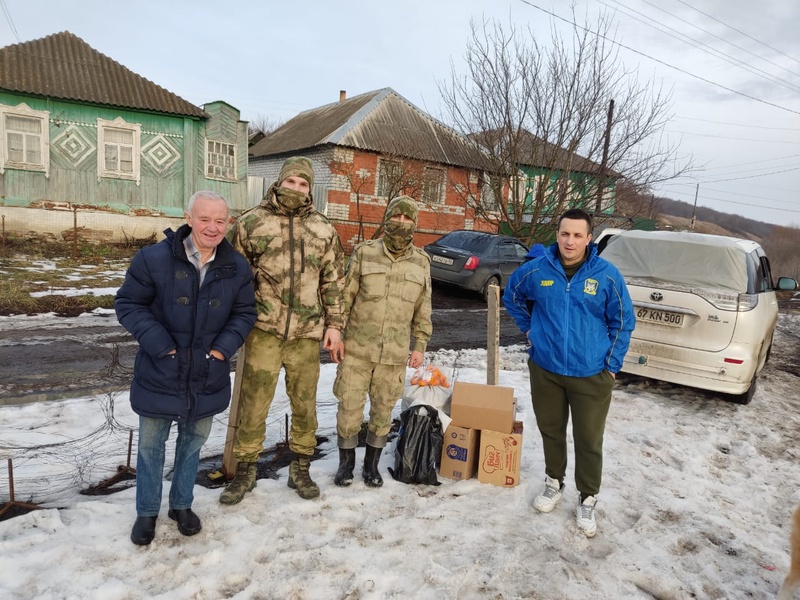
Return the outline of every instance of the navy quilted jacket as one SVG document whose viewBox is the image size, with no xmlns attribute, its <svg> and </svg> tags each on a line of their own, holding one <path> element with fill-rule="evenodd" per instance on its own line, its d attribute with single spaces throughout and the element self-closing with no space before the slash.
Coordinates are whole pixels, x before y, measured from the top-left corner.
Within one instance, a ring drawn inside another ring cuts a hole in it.
<svg viewBox="0 0 800 600">
<path fill-rule="evenodd" d="M 223 238 L 200 289 L 199 274 L 186 255 L 182 240 L 192 232 L 187 224 L 176 231 L 165 230 L 166 239 L 140 250 L 133 259 L 115 299 L 115 309 L 119 322 L 139 341 L 130 396 L 132 408 L 138 415 L 189 422 L 225 411 L 230 400 L 231 390 L 229 359 L 243 343 L 256 320 L 255 300 L 251 269 L 244 258 Z M 223 362 L 208 355 L 213 348 L 227 358 Z M 177 354 L 167 354 L 175 348 Z"/>
</svg>

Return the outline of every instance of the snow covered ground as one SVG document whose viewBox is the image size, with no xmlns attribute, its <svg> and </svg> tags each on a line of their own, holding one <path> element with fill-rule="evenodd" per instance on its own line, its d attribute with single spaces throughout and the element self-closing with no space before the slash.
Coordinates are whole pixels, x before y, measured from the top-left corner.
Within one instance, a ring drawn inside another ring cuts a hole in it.
<svg viewBox="0 0 800 600">
<path fill-rule="evenodd" d="M 381 489 L 369 489 L 358 478 L 350 488 L 336 488 L 335 401 L 331 392 L 336 367 L 323 364 L 319 387 L 319 434 L 330 438 L 321 450 L 327 455 L 312 464 L 312 474 L 322 489 L 321 498 L 305 502 L 286 486 L 286 468 L 277 480 L 262 480 L 240 505 L 229 507 L 218 504 L 219 490 L 196 487 L 195 511 L 203 518 L 203 532 L 191 538 L 182 537 L 166 515 L 166 497 L 153 544 L 137 548 L 128 538 L 135 516 L 133 488 L 107 496 L 86 497 L 73 492 L 56 499 L 54 506 L 0 522 L 0 598 L 7 599 L 348 599 L 605 599 L 774 598 L 789 565 L 788 529 L 791 512 L 800 500 L 800 407 L 797 357 L 800 344 L 800 314 L 781 314 L 775 350 L 752 404 L 743 407 L 694 390 L 642 380 L 622 379 L 615 390 L 606 433 L 604 483 L 598 502 L 598 535 L 590 541 L 577 531 L 574 518 L 577 496 L 572 479 L 572 455 L 565 499 L 550 515 L 538 514 L 530 506 L 544 479 L 541 443 L 532 411 L 523 347 L 503 348 L 500 384 L 515 387 L 524 432 L 521 486 L 506 490 L 472 480 L 456 482 L 441 478 L 441 486 L 416 486 L 394 482 L 385 469 L 393 464 L 392 444 L 387 447 L 380 466 L 386 481 Z M 87 398 L 0 408 L 0 460 L 18 446 L 38 446 L 87 436 L 107 422 L 108 398 Z M 485 383 L 486 352 L 474 350 L 429 355 L 432 363 L 449 369 L 457 361 L 459 380 Z M 24 482 L 38 471 L 89 468 L 73 456 L 43 466 L 15 459 L 16 500 L 25 500 Z M 108 448 L 127 436 L 107 438 L 91 466 L 94 481 L 109 477 L 124 460 L 125 448 Z M 281 386 L 270 413 L 269 444 L 279 440 L 288 402 Z M 114 398 L 113 413 L 121 431 L 137 423 L 124 391 Z M 227 415 L 219 417 L 204 454 L 221 453 Z M 4 459 L 0 463 L 0 502 L 9 498 Z"/>
</svg>

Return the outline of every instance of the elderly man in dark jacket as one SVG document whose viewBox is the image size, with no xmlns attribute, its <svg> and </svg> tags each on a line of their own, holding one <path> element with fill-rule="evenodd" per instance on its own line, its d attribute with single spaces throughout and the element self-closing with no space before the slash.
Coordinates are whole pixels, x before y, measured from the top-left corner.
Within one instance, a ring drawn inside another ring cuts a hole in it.
<svg viewBox="0 0 800 600">
<path fill-rule="evenodd" d="M 225 410 L 231 398 L 230 358 L 243 343 L 257 318 L 251 268 L 225 238 L 229 217 L 228 205 L 223 197 L 211 191 L 200 191 L 190 198 L 185 215 L 187 222 L 176 231 L 166 230 L 165 240 L 141 250 L 134 257 L 115 300 L 115 309 L 119 321 L 139 342 L 130 394 L 132 408 L 140 417 L 137 466 L 136 519 L 131 535 L 133 543 L 147 546 L 152 540 L 161 503 L 165 447 L 173 420 L 177 424 L 178 432 L 168 514 L 183 535 L 194 535 L 201 530 L 200 518 L 191 510 L 194 483 L 198 471 L 200 450 L 209 435 L 214 415 Z"/>
</svg>

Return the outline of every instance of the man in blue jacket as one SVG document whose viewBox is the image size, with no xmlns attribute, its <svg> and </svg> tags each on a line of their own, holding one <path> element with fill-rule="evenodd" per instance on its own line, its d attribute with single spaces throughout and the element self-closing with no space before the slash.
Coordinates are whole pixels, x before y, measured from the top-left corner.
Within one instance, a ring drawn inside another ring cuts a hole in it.
<svg viewBox="0 0 800 600">
<path fill-rule="evenodd" d="M 209 436 L 214 415 L 225 410 L 231 398 L 230 358 L 244 342 L 257 317 L 251 268 L 225 238 L 229 219 L 229 210 L 225 198 L 213 192 L 201 191 L 190 197 L 185 214 L 187 223 L 174 232 L 168 229 L 164 240 L 140 250 L 133 259 L 115 299 L 115 309 L 119 321 L 139 342 L 130 394 L 131 407 L 139 416 L 136 503 L 137 516 L 130 538 L 136 545 L 147 545 L 153 540 L 161 502 L 165 447 L 172 423 L 176 421 L 178 432 L 175 454 L 173 479 L 169 494 L 169 518 L 176 521 L 180 533 L 189 537 L 201 531 L 201 519 L 191 510 L 194 484 L 199 466 L 200 449 Z"/>
<path fill-rule="evenodd" d="M 547 248 L 544 256 L 523 264 L 511 275 L 502 299 L 508 312 L 531 342 L 529 366 L 533 409 L 543 441 L 546 474 L 544 491 L 534 500 L 534 507 L 541 512 L 551 512 L 563 497 L 567 460 L 567 424 L 571 413 L 575 451 L 575 481 L 580 497 L 576 513 L 578 527 L 588 538 L 596 534 L 595 508 L 601 484 L 604 430 L 616 374 L 620 370 L 635 323 L 633 307 L 623 277 L 612 264 L 598 256 L 596 245 L 591 243 L 592 220 L 589 214 L 579 209 L 570 209 L 561 215 L 558 222 L 557 244 Z"/>
</svg>

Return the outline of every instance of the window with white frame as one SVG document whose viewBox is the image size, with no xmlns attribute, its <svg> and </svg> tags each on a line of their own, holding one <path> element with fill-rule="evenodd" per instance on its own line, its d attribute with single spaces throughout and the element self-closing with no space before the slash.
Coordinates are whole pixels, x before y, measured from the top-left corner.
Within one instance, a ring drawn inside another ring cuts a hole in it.
<svg viewBox="0 0 800 600">
<path fill-rule="evenodd" d="M 49 175 L 49 113 L 45 111 L 35 111 L 23 103 L 15 107 L 0 106 L 0 128 L 3 146 L 2 156 L 0 158 L 0 174 L 7 168 L 38 171 L 44 171 L 45 175 Z"/>
<path fill-rule="evenodd" d="M 526 196 L 527 189 L 526 188 L 526 176 L 519 174 L 511 177 L 509 181 L 509 196 L 508 198 L 510 202 L 524 203 Z"/>
<path fill-rule="evenodd" d="M 445 184 L 446 174 L 444 169 L 432 167 L 425 167 L 424 171 L 422 197 L 422 201 L 429 204 L 438 203 L 443 203 L 445 198 Z"/>
<path fill-rule="evenodd" d="M 482 179 L 481 200 L 481 204 L 484 210 L 491 211 L 495 211 L 499 209 L 497 199 L 499 197 L 498 192 L 502 184 L 501 180 L 499 176 L 485 174 Z"/>
<path fill-rule="evenodd" d="M 206 153 L 206 167 L 205 169 L 206 177 L 214 179 L 218 179 L 226 181 L 237 181 L 236 156 L 236 149 L 235 144 L 228 143 L 211 140 L 207 140 Z"/>
<path fill-rule="evenodd" d="M 402 163 L 399 161 L 384 159 L 380 159 L 378 166 L 378 174 L 376 186 L 376 196 L 386 197 L 393 196 L 399 193 L 401 185 L 400 186 L 403 172 Z"/>
<path fill-rule="evenodd" d="M 111 121 L 97 118 L 98 134 L 98 178 L 113 178 L 134 180 L 139 184 L 140 174 L 140 150 L 141 124 L 127 124 L 121 117 Z"/>
</svg>

